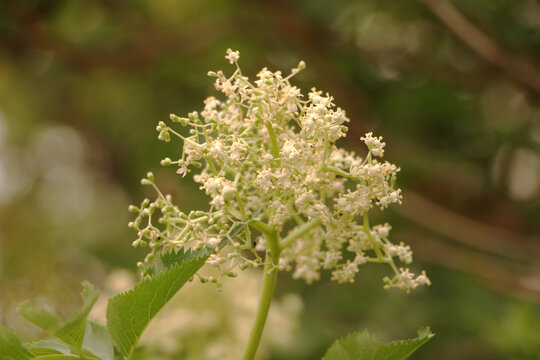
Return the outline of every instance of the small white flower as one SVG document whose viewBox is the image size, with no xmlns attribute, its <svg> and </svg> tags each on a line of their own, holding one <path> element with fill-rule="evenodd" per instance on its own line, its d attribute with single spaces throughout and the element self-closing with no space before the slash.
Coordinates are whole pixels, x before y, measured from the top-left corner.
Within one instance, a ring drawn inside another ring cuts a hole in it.
<svg viewBox="0 0 540 360">
<path fill-rule="evenodd" d="M 391 228 L 391 226 L 387 223 L 383 224 L 381 224 L 379 225 L 373 226 L 373 228 L 378 234 L 381 238 L 388 238 Z"/>
<path fill-rule="evenodd" d="M 234 51 L 229 48 L 228 50 L 227 48 L 227 55 L 224 57 L 232 64 L 238 61 L 240 56 L 240 55 L 239 51 Z"/>
<path fill-rule="evenodd" d="M 430 280 L 426 275 L 425 271 L 422 271 L 421 275 L 417 276 L 416 281 L 417 284 L 420 285 L 431 285 L 431 281 Z"/>
<path fill-rule="evenodd" d="M 361 265 L 366 263 L 367 262 L 367 258 L 362 254 L 357 254 L 353 262 L 358 265 Z"/>
<path fill-rule="evenodd" d="M 214 194 L 221 193 L 222 190 L 225 184 L 225 180 L 223 178 L 219 177 L 209 177 L 204 183 L 202 187 L 204 189 L 205 189 L 207 194 L 210 195 Z"/>
<path fill-rule="evenodd" d="M 278 227 L 282 227 L 282 226 L 289 215 L 289 213 L 288 209 L 286 205 L 282 204 L 278 201 L 276 201 L 277 204 L 272 206 L 275 210 L 274 218 L 272 219 L 272 223 Z"/>
<path fill-rule="evenodd" d="M 374 156 L 382 157 L 384 154 L 384 147 L 386 144 L 382 141 L 382 137 L 377 138 L 372 136 L 373 134 L 370 132 L 360 139 L 364 141 L 364 142 L 370 151 Z"/>
<path fill-rule="evenodd" d="M 228 153 L 225 146 L 222 141 L 221 142 L 219 139 L 212 142 L 209 148 L 209 152 L 212 157 L 216 159 L 225 160 L 228 158 Z"/>
<path fill-rule="evenodd" d="M 218 208 L 222 207 L 225 203 L 224 201 L 224 197 L 221 195 L 215 195 L 210 203 L 210 205 L 214 206 Z"/>
<path fill-rule="evenodd" d="M 330 252 L 326 252 L 326 253 L 323 264 L 323 268 L 326 269 L 330 269 L 336 266 L 341 259 L 342 257 L 340 252 L 334 251 L 328 251 Z"/>
<path fill-rule="evenodd" d="M 297 158 L 300 154 L 300 153 L 296 147 L 295 141 L 291 140 L 287 140 L 283 146 L 281 150 L 281 156 L 289 160 Z"/>
<path fill-rule="evenodd" d="M 268 169 L 263 169 L 258 173 L 257 177 L 253 180 L 253 184 L 258 187 L 265 191 L 267 191 L 272 190 L 274 186 L 272 180 L 273 176 L 272 172 Z"/>
<path fill-rule="evenodd" d="M 207 260 L 206 261 L 207 264 L 214 266 L 218 266 L 220 265 L 222 260 L 221 257 L 215 254 L 211 254 Z"/>
<path fill-rule="evenodd" d="M 208 245 L 213 248 L 216 248 L 214 247 L 218 246 L 221 241 L 222 240 L 218 237 L 212 237 L 208 239 Z"/>
<path fill-rule="evenodd" d="M 239 140 L 237 140 L 231 145 L 230 152 L 230 159 L 236 161 L 241 160 L 243 157 L 244 152 L 248 149 L 246 145 L 243 141 Z"/>
<path fill-rule="evenodd" d="M 221 193 L 224 198 L 226 198 L 230 195 L 235 193 L 236 192 L 236 188 L 234 186 L 227 184 L 225 185 L 224 185 Z"/>
<path fill-rule="evenodd" d="M 293 278 L 298 279 L 300 278 L 305 280 L 308 284 L 314 281 L 318 281 L 320 279 L 320 275 L 319 271 L 318 271 L 320 267 L 318 259 L 308 256 L 300 256 L 297 258 L 297 262 L 295 270 L 293 274 Z"/>
<path fill-rule="evenodd" d="M 177 169 L 176 173 L 182 176 L 183 178 L 188 173 L 188 169 L 186 165 L 184 164 Z"/>
</svg>

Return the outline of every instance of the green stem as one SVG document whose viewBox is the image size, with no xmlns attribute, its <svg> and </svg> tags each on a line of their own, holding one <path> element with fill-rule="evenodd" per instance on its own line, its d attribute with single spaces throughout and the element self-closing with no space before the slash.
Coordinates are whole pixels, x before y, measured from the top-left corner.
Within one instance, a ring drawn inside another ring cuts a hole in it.
<svg viewBox="0 0 540 360">
<path fill-rule="evenodd" d="M 273 156 L 276 161 L 280 157 L 279 146 L 278 146 L 276 134 L 271 123 L 269 121 L 265 121 L 265 125 L 268 131 L 270 137 L 271 143 L 271 151 Z"/>
<path fill-rule="evenodd" d="M 262 288 L 254 322 L 251 329 L 244 352 L 241 358 L 243 360 L 253 360 L 257 351 L 266 321 L 272 300 L 276 283 L 278 271 L 276 267 L 279 262 L 279 236 L 276 230 L 266 234 L 268 248 L 266 252 L 266 261 L 271 257 L 271 262 L 268 261 L 264 268 Z"/>
<path fill-rule="evenodd" d="M 351 178 L 351 175 L 348 173 L 342 170 L 335 167 L 329 166 L 327 165 L 323 167 L 323 170 L 325 170 L 333 173 L 337 175 L 341 176 L 345 178 Z"/>
<path fill-rule="evenodd" d="M 205 159 L 207 162 L 209 166 L 209 167 L 214 175 L 217 175 L 218 173 L 218 172 L 213 162 L 209 157 L 205 157 Z"/>
<path fill-rule="evenodd" d="M 367 213 L 366 212 L 363 216 L 363 229 L 372 245 L 376 254 L 378 259 L 382 262 L 386 261 L 380 250 L 378 245 L 375 240 L 372 236 L 371 233 L 371 229 L 369 223 L 369 218 Z"/>
<path fill-rule="evenodd" d="M 267 236 L 267 238 L 271 236 L 271 234 L 276 231 L 275 230 L 272 226 L 266 223 L 259 221 L 253 220 L 249 222 L 249 225 L 261 232 Z"/>
<path fill-rule="evenodd" d="M 306 223 L 305 223 L 298 227 L 280 242 L 280 249 L 282 250 L 290 245 L 296 240 L 313 229 L 320 225 L 321 223 L 319 219 L 314 219 Z"/>
</svg>

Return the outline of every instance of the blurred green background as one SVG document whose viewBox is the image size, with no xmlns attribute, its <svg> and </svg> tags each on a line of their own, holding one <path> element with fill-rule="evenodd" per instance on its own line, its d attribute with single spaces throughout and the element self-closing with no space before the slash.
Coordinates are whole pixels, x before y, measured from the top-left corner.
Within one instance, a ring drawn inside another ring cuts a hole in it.
<svg viewBox="0 0 540 360">
<path fill-rule="evenodd" d="M 413 359 L 540 359 L 540 68 L 540 3 L 532 0 L 411 0 L 303 1 L 133 0 L 25 0 L 0 2 L 0 324 L 15 328 L 29 338 L 41 335 L 14 311 L 24 298 L 69 315 L 78 307 L 79 282 L 86 278 L 99 286 L 107 296 L 126 287 L 136 277 L 135 264 L 144 254 L 129 246 L 135 235 L 127 227 L 127 206 L 151 195 L 138 181 L 148 170 L 154 171 L 160 188 L 172 194 L 181 208 L 204 207 L 205 199 L 190 180 L 181 181 L 172 169 L 159 167 L 159 159 L 180 154 L 179 144 L 157 142 L 154 126 L 171 113 L 182 115 L 201 108 L 204 97 L 216 95 L 206 71 L 230 68 L 223 57 L 227 48 L 239 49 L 244 72 L 252 76 L 263 66 L 286 72 L 303 59 L 308 67 L 294 81 L 306 91 L 313 86 L 331 93 L 352 119 L 345 147 L 362 151 L 359 137 L 368 130 L 386 138 L 388 159 L 403 168 L 399 182 L 404 192 L 404 204 L 379 214 L 376 220 L 393 224 L 393 240 L 409 242 L 415 251 L 414 270 L 426 269 L 434 285 L 408 294 L 382 290 L 383 267 L 365 266 L 354 285 L 338 285 L 325 280 L 309 286 L 282 273 L 278 285 L 278 303 L 260 359 L 319 359 L 334 338 L 366 327 L 383 339 L 410 338 L 420 326 L 429 325 L 437 335 Z M 172 315 L 151 329 L 157 340 L 169 333 L 168 344 L 147 341 L 150 359 L 236 359 L 245 326 L 250 325 L 250 302 L 239 303 L 237 287 L 256 295 L 257 282 L 250 273 L 219 295 L 214 289 L 192 285 L 166 310 Z"/>
</svg>

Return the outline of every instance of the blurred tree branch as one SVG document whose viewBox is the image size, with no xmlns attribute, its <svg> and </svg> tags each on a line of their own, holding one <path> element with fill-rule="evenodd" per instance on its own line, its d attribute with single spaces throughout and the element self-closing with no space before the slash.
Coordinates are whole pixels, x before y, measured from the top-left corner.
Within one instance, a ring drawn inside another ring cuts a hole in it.
<svg viewBox="0 0 540 360">
<path fill-rule="evenodd" d="M 397 239 L 406 242 L 414 248 L 415 255 L 419 256 L 424 261 L 473 275 L 493 290 L 513 297 L 517 297 L 536 302 L 540 301 L 540 269 L 536 267 L 512 266 L 505 264 L 493 257 L 482 253 L 437 241 L 430 237 L 423 236 L 416 233 L 402 233 Z"/>
<path fill-rule="evenodd" d="M 540 243 L 536 237 L 530 238 L 516 234 L 510 231 L 474 221 L 470 218 L 451 211 L 411 191 L 407 191 L 403 206 L 393 208 L 399 215 L 428 229 L 436 232 L 464 245 L 492 254 L 508 258 L 512 258 L 531 263 L 540 264 Z"/>
<path fill-rule="evenodd" d="M 509 76 L 530 88 L 540 93 L 540 72 L 532 65 L 525 60 L 517 57 L 507 52 L 478 28 L 455 8 L 451 3 L 446 0 L 419 0 L 451 31 L 474 51 L 488 62 L 506 72 Z"/>
</svg>

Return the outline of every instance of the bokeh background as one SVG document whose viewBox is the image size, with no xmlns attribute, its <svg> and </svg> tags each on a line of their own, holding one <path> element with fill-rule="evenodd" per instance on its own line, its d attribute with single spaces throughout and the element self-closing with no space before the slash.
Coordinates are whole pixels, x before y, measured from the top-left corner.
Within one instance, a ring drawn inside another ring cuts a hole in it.
<svg viewBox="0 0 540 360">
<path fill-rule="evenodd" d="M 205 200 L 192 182 L 179 179 L 172 169 L 159 167 L 159 159 L 180 153 L 179 144 L 165 144 L 156 140 L 155 124 L 172 112 L 181 115 L 201 109 L 204 97 L 216 95 L 206 71 L 230 68 L 223 57 L 227 48 L 239 49 L 244 72 L 252 76 L 263 66 L 286 71 L 303 59 L 308 67 L 294 81 L 305 90 L 313 86 L 331 93 L 352 119 L 345 147 L 362 151 L 359 137 L 367 130 L 383 136 L 387 143 L 387 158 L 403 168 L 399 181 L 404 193 L 404 204 L 376 216 L 393 224 L 393 240 L 411 243 L 415 252 L 414 271 L 426 268 L 434 285 L 407 294 L 382 290 L 383 267 L 364 266 L 355 285 L 338 285 L 325 280 L 310 286 L 281 274 L 277 297 L 259 359 L 318 360 L 334 338 L 367 327 L 381 339 L 408 338 L 426 324 L 437 334 L 413 359 L 540 359 L 540 67 L 540 3 L 533 0 L 381 0 L 331 1 L 112 0 L 0 0 L 0 324 L 15 328 L 29 338 L 41 335 L 15 312 L 17 305 L 26 298 L 68 316 L 78 307 L 79 282 L 87 278 L 104 291 L 93 316 L 102 317 L 106 297 L 128 286 L 137 278 L 135 264 L 144 254 L 130 246 L 135 234 L 128 229 L 128 205 L 151 195 L 138 181 L 150 169 L 162 189 L 172 194 L 182 208 L 204 207 Z M 181 292 L 147 336 L 145 352 L 153 359 L 235 359 L 250 324 L 257 291 L 258 275 L 249 273 L 225 285 L 223 294 L 195 283 Z"/>
</svg>

